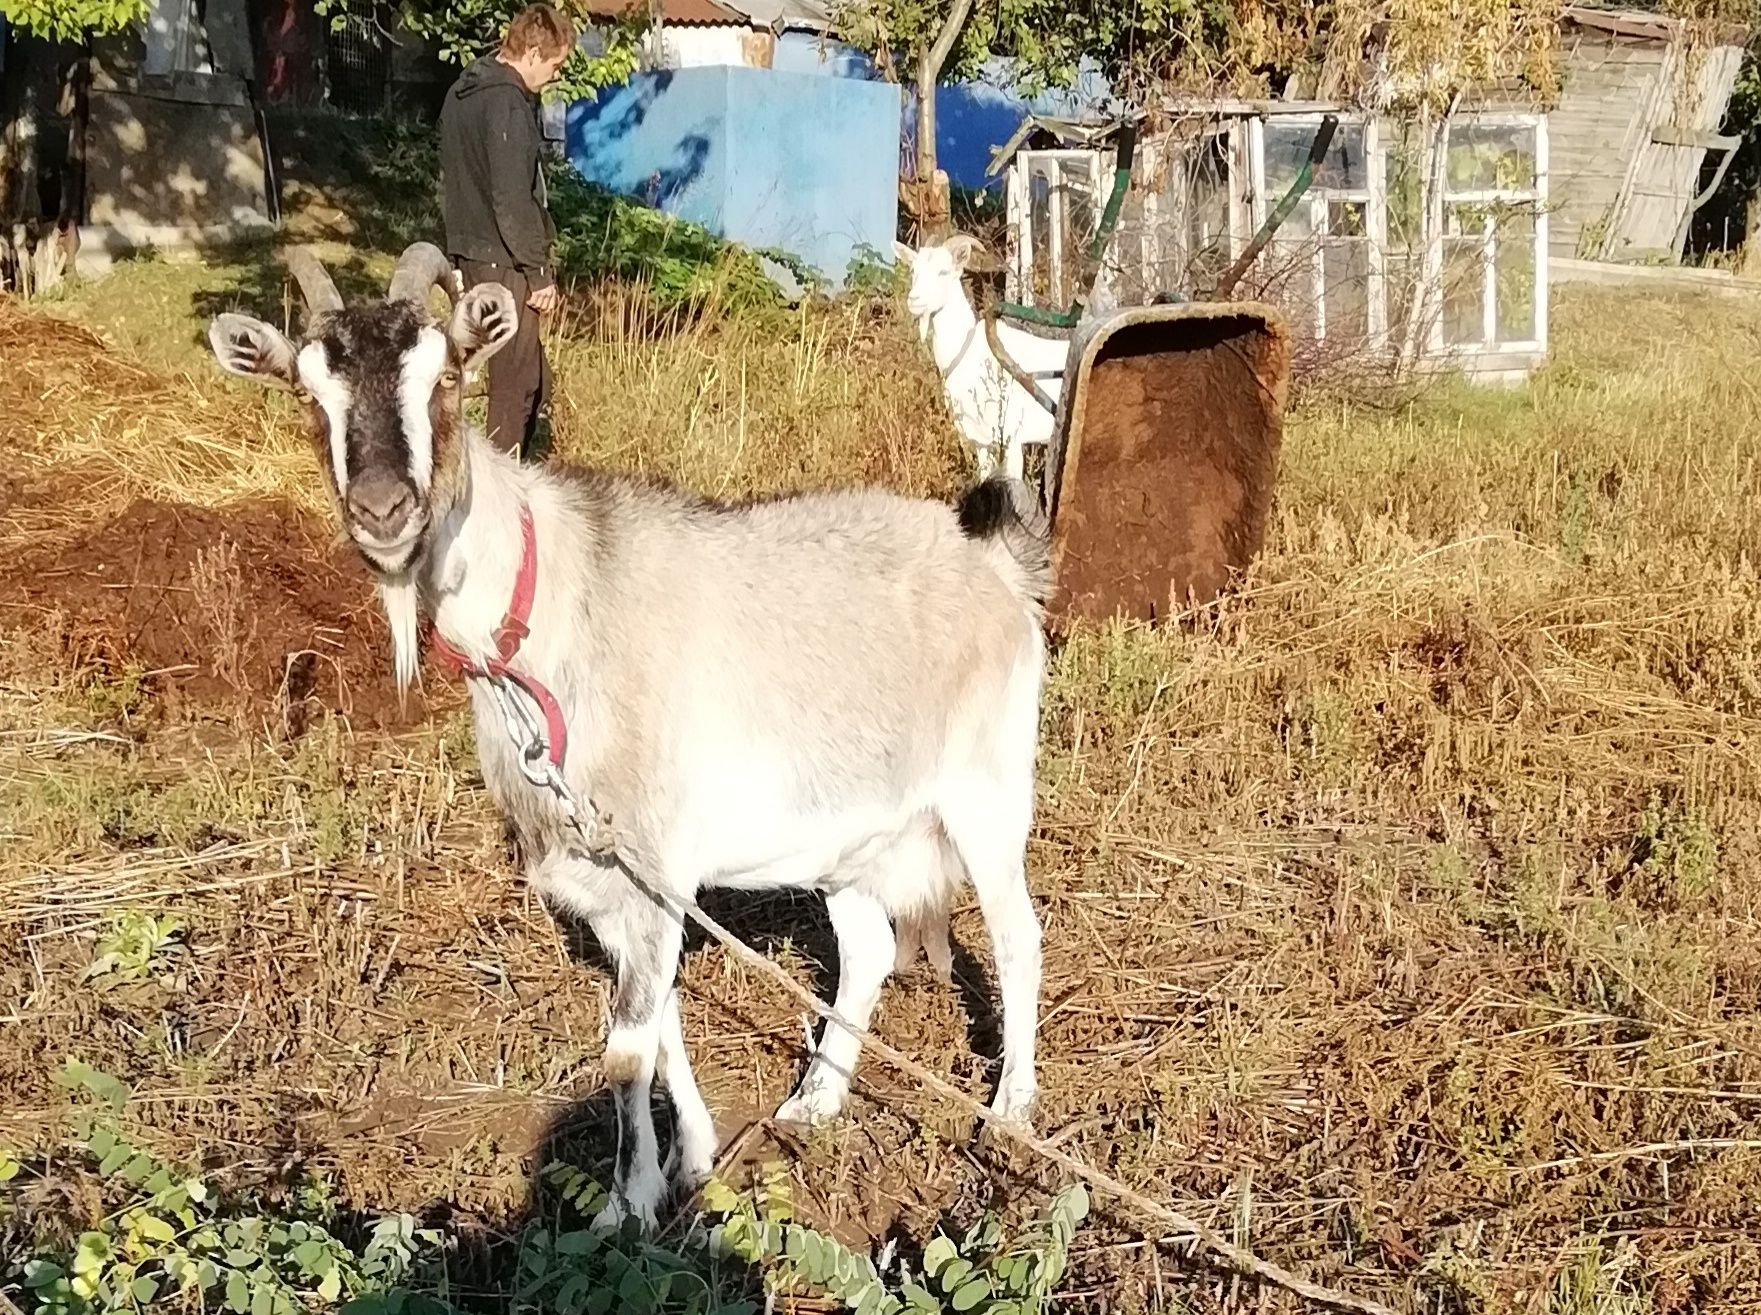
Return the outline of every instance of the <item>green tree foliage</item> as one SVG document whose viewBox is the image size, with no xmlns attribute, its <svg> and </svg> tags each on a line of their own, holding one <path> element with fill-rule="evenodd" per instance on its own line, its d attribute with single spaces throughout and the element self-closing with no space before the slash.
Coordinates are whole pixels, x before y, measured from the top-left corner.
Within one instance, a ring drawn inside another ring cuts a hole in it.
<svg viewBox="0 0 1761 1315">
<path fill-rule="evenodd" d="M 1028 91 L 1073 84 L 1084 60 L 1093 63 L 1123 99 L 1146 105 L 1155 91 L 1266 95 L 1294 75 L 1342 100 L 1370 96 L 1386 101 L 1442 100 L 1472 81 L 1522 77 L 1548 87 L 1560 0 L 1169 0 L 894 0 L 848 0 L 839 12 L 843 32 L 905 78 L 951 18 L 970 6 L 941 75 L 945 80 L 970 77 L 995 56 L 1009 59 L 1017 85 Z"/>
<path fill-rule="evenodd" d="M 117 31 L 145 18 L 148 8 L 146 0 L 0 0 L 0 15 L 5 18 L 7 26 L 31 35 L 59 41 L 78 41 L 88 33 L 101 34 Z"/>
<path fill-rule="evenodd" d="M 461 67 L 497 48 L 512 18 L 531 0 L 400 0 L 396 12 L 405 31 L 434 43 L 440 59 Z M 569 100 L 592 96 L 600 89 L 627 81 L 637 67 L 640 39 L 647 26 L 646 11 L 632 6 L 621 19 L 608 23 L 599 19 L 605 39 L 599 55 L 577 48 L 548 93 L 551 98 Z M 338 30 L 352 24 L 367 25 L 382 21 L 383 15 L 377 0 L 318 0 L 314 8 Z M 583 32 L 590 20 L 583 6 L 558 0 L 558 7 L 569 14 Z"/>
</svg>

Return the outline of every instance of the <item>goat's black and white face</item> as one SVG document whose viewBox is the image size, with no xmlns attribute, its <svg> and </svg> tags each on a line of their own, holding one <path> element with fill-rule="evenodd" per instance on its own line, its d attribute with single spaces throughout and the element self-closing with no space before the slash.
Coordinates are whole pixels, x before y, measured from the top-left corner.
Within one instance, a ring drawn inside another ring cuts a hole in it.
<svg viewBox="0 0 1761 1315">
<path fill-rule="evenodd" d="M 328 277 L 307 253 L 296 253 L 290 260 L 312 313 L 307 335 L 297 347 L 271 325 L 247 316 L 224 313 L 211 324 L 209 339 L 220 365 L 232 373 L 291 389 L 306 403 L 315 439 L 346 531 L 366 561 L 384 579 L 403 579 L 421 555 L 428 532 L 458 494 L 463 456 L 460 434 L 463 382 L 515 334 L 517 310 L 511 292 L 489 283 L 456 297 L 453 273 L 438 248 L 420 243 L 404 253 L 386 299 L 344 307 Z M 438 282 L 454 300 L 451 319 L 437 326 L 426 306 L 427 294 Z"/>
</svg>

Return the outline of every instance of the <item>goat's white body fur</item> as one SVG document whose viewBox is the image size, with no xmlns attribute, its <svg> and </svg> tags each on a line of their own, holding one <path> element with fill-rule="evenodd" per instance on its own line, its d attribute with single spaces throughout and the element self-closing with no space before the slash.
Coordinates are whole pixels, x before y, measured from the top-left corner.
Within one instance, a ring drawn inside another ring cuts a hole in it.
<svg viewBox="0 0 1761 1315">
<path fill-rule="evenodd" d="M 995 1102 L 1004 1114 L 1023 1116 L 1034 1096 L 1033 1036 L 1039 973 L 1039 932 L 1023 874 L 1045 653 L 1038 612 L 1043 562 L 1011 550 L 1004 536 L 968 538 L 947 506 L 868 490 L 815 495 L 731 509 L 711 508 L 680 494 L 605 475 L 565 480 L 507 458 L 469 433 L 466 493 L 433 532 L 417 586 L 441 636 L 466 655 L 486 656 L 512 593 L 521 545 L 517 511 L 529 506 L 536 528 L 538 599 L 515 665 L 550 687 L 564 710 L 569 733 L 565 774 L 574 791 L 610 814 L 621 857 L 641 878 L 688 900 L 707 887 L 825 891 L 841 946 L 839 1009 L 863 1026 L 895 957 L 891 918 L 919 934 L 938 923 L 961 876 L 972 879 L 997 952 L 1004 1006 L 1005 1066 Z M 519 835 L 529 876 L 550 902 L 587 919 L 615 961 L 653 951 L 664 961 L 663 990 L 671 986 L 682 929 L 653 911 L 616 864 L 591 860 L 574 844 L 554 799 L 524 778 L 490 692 L 474 684 L 472 704 L 485 783 Z M 647 1077 L 665 1076 L 679 1116 L 678 1167 L 687 1178 L 708 1171 L 716 1139 L 685 1059 L 676 998 L 670 993 L 641 1026 L 614 1026 L 606 1047 L 608 1075 L 638 1075 L 637 1126 L 647 1119 Z M 840 1029 L 825 1038 L 785 1117 L 826 1118 L 842 1105 L 858 1048 Z M 663 1184 L 651 1129 L 628 1153 L 621 1207 L 652 1217 Z"/>
<path fill-rule="evenodd" d="M 946 298 L 937 310 L 919 317 L 919 334 L 927 341 L 944 385 L 947 401 L 961 435 L 975 450 L 981 476 L 992 473 L 1000 451 L 1003 470 L 1014 478 L 1022 477 L 1025 444 L 1044 445 L 1051 441 L 1055 418 L 997 360 L 964 289 Z M 999 340 L 1012 359 L 1032 376 L 1055 402 L 1059 399 L 1069 340 L 1046 338 L 999 321 Z"/>
</svg>

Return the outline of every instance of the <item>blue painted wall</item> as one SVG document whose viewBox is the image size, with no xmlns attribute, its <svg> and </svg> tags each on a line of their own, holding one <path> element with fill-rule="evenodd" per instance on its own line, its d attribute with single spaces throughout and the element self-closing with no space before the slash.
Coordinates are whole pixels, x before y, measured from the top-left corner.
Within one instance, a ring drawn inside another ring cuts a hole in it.
<svg viewBox="0 0 1761 1315">
<path fill-rule="evenodd" d="M 789 251 L 837 285 L 861 244 L 887 253 L 896 228 L 900 89 L 886 83 L 773 69 L 717 66 L 639 74 L 630 83 L 568 108 L 565 147 L 568 159 L 587 179 L 698 223 L 734 241 Z"/>
</svg>

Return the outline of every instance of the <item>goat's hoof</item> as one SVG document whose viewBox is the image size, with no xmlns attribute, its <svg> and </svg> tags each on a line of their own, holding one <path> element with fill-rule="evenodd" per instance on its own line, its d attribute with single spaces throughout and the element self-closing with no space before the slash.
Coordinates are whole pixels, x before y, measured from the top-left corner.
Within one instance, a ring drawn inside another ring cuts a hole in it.
<svg viewBox="0 0 1761 1315">
<path fill-rule="evenodd" d="M 1032 1132 L 1032 1119 L 1037 1099 L 1037 1085 L 1030 1080 L 1026 1082 L 1005 1082 L 997 1092 L 991 1106 L 994 1113 L 1006 1123 L 1024 1132 Z"/>
<path fill-rule="evenodd" d="M 658 1223 L 658 1201 L 632 1200 L 621 1191 L 612 1193 L 607 1203 L 591 1222 L 590 1227 L 594 1232 L 615 1233 L 622 1231 L 630 1220 L 635 1219 L 641 1232 L 651 1234 L 656 1230 Z"/>
<path fill-rule="evenodd" d="M 778 1108 L 775 1116 L 778 1122 L 814 1127 L 826 1125 L 834 1121 L 842 1111 L 845 1093 L 832 1085 L 805 1081 L 800 1088 Z"/>
<path fill-rule="evenodd" d="M 715 1148 L 711 1147 L 706 1149 L 696 1149 L 680 1153 L 675 1161 L 669 1167 L 669 1177 L 675 1194 L 682 1199 L 690 1199 L 713 1176 L 715 1161 Z"/>
</svg>

